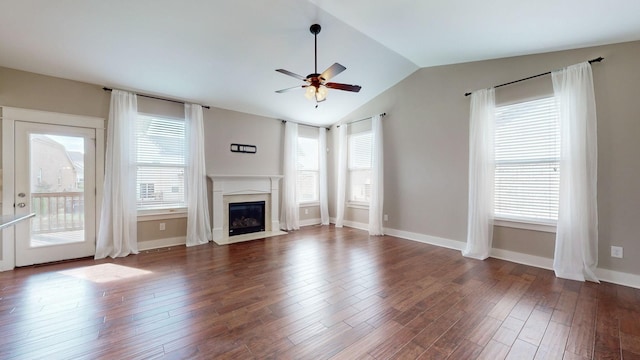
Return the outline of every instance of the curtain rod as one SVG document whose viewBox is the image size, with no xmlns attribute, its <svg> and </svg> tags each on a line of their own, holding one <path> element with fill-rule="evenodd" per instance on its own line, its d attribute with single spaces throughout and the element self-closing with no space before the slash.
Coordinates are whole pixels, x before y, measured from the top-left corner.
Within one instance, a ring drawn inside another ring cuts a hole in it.
<svg viewBox="0 0 640 360">
<path fill-rule="evenodd" d="M 186 103 L 183 101 L 165 98 L 158 97 L 144 94 L 136 93 L 137 97 L 138 96 L 159 100 L 160 100 L 177 103 L 184 104 Z M 112 91 L 113 89 L 111 88 L 103 87 L 104 92 L 105 91 Z M 210 109 L 210 106 L 202 105 L 203 108 Z"/>
<path fill-rule="evenodd" d="M 344 124 L 337 125 L 336 127 L 338 128 L 342 125 L 346 125 L 355 123 L 371 119 L 371 117 L 366 117 L 368 118 L 364 118 L 357 120 L 351 121 Z M 379 115 L 382 117 L 386 116 L 386 113 L 380 113 Z"/>
<path fill-rule="evenodd" d="M 330 127 L 321 126 L 313 125 L 309 124 L 301 123 L 290 121 L 291 122 L 299 125 L 311 127 L 318 128 L 324 128 L 328 130 L 330 130 Z M 283 124 L 289 121 L 285 120 L 281 120 L 282 125 Z"/>
<path fill-rule="evenodd" d="M 494 88 L 502 87 L 505 86 L 531 79 L 551 74 L 551 71 L 531 76 L 517 80 L 501 84 L 493 87 Z M 599 58 L 592 59 L 588 61 L 589 63 L 600 62 L 605 59 L 602 57 L 597 57 Z M 467 92 L 469 93 L 465 93 L 465 96 L 468 96 L 472 94 L 472 92 Z"/>
</svg>

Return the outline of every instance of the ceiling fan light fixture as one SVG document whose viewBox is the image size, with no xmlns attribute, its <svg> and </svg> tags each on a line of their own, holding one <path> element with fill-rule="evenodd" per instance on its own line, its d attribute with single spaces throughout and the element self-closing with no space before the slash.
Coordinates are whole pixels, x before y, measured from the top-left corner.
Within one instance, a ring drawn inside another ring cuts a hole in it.
<svg viewBox="0 0 640 360">
<path fill-rule="evenodd" d="M 312 100 L 314 99 L 318 102 L 320 102 L 325 100 L 328 93 L 328 89 L 326 86 L 322 85 L 309 85 L 308 87 L 307 85 L 305 92 L 305 96 L 308 100 Z"/>
<path fill-rule="evenodd" d="M 320 85 L 317 90 L 316 93 L 316 101 L 321 102 L 319 101 L 324 101 L 326 98 L 328 91 L 327 87 L 323 85 Z"/>
<path fill-rule="evenodd" d="M 311 85 L 306 87 L 305 96 L 308 100 L 312 100 L 315 96 L 316 94 L 316 87 Z"/>
</svg>

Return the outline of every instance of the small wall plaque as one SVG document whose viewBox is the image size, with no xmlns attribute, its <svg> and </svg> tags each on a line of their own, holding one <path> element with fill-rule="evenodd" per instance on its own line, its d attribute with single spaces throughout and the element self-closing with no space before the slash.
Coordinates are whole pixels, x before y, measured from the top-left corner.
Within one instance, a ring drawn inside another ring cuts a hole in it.
<svg viewBox="0 0 640 360">
<path fill-rule="evenodd" d="M 257 147 L 254 145 L 238 144 L 232 143 L 230 147 L 231 152 L 250 153 L 255 154 L 257 151 Z"/>
</svg>

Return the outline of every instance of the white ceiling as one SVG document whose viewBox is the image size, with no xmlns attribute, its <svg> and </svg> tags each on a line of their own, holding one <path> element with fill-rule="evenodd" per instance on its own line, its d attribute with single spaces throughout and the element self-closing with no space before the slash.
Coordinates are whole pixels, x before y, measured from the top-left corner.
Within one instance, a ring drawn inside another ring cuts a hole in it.
<svg viewBox="0 0 640 360">
<path fill-rule="evenodd" d="M 538 0 L 524 1 L 502 0 L 449 0 L 445 1 L 409 0 L 244 0 L 240 1 L 206 0 L 0 0 L 0 66 L 200 103 L 217 107 L 305 123 L 326 125 L 334 123 L 421 67 L 560 50 L 640 39 L 640 0 Z M 322 31 L 318 36 L 318 70 L 322 71 L 336 61 L 348 68 L 331 81 L 362 85 L 360 94 L 330 90 L 327 100 L 316 109 L 314 103 L 305 99 L 302 90 L 278 95 L 273 91 L 302 84 L 297 80 L 274 71 L 283 68 L 304 76 L 313 72 L 313 36 L 308 29 L 312 23 L 322 24 Z"/>
</svg>

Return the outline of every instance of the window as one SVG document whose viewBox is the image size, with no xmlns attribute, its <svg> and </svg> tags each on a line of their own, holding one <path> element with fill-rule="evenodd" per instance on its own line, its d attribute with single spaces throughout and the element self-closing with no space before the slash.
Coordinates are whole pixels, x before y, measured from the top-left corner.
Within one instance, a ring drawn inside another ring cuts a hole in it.
<svg viewBox="0 0 640 360">
<path fill-rule="evenodd" d="M 297 172 L 297 189 L 298 199 L 300 203 L 316 202 L 319 201 L 319 144 L 318 139 L 302 137 L 298 137 Z"/>
<path fill-rule="evenodd" d="M 348 159 L 349 181 L 349 201 L 356 203 L 369 203 L 371 194 L 371 171 L 372 155 L 371 151 L 372 143 L 372 133 L 369 131 L 351 134 L 348 140 Z"/>
<path fill-rule="evenodd" d="M 153 199 L 155 195 L 154 194 L 154 184 L 152 183 L 140 183 L 139 186 L 140 195 L 140 199 Z"/>
<path fill-rule="evenodd" d="M 185 122 L 181 119 L 172 119 L 153 116 L 139 115 L 136 130 L 137 164 L 137 198 L 138 210 L 159 209 L 172 209 L 186 206 L 185 192 L 186 145 Z"/>
<path fill-rule="evenodd" d="M 543 223 L 552 223 L 557 222 L 559 194 L 559 166 L 560 144 L 558 116 L 558 110 L 553 97 L 498 107 L 496 111 L 495 146 L 495 215 L 497 219 L 513 220 L 522 222 Z"/>
</svg>

